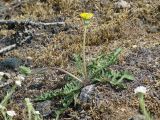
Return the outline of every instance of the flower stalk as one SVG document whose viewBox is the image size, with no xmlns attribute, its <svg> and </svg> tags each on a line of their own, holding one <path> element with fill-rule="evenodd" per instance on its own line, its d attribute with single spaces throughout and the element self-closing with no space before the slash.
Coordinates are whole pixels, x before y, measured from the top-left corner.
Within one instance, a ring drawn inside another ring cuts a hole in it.
<svg viewBox="0 0 160 120">
<path fill-rule="evenodd" d="M 4 119 L 5 120 L 7 120 L 6 111 L 6 107 L 4 107 L 4 106 L 0 104 L 0 111 Z"/>
<path fill-rule="evenodd" d="M 139 96 L 139 102 L 140 108 L 142 112 L 145 117 L 146 120 L 152 120 L 150 116 L 150 115 L 146 109 L 145 104 L 144 98 L 144 94 L 143 93 L 139 93 L 138 98 Z"/>
<path fill-rule="evenodd" d="M 83 38 L 84 36 L 83 41 L 83 66 L 84 76 L 84 80 L 88 79 L 87 78 L 87 74 L 86 61 L 86 56 L 85 52 L 86 46 L 86 37 L 87 29 L 87 25 L 84 25 L 84 34 Z"/>
<path fill-rule="evenodd" d="M 27 107 L 28 116 L 28 120 L 31 120 L 32 118 L 32 113 L 31 115 L 32 109 L 32 104 L 30 103 L 30 99 L 29 98 L 25 98 L 25 100 Z"/>
<path fill-rule="evenodd" d="M 25 100 L 27 108 L 28 116 L 28 120 L 33 120 L 31 119 L 38 120 L 42 120 L 41 117 L 40 112 L 35 110 L 32 104 L 33 103 L 31 103 L 29 98 L 25 98 Z M 33 116 L 33 117 L 32 118 L 32 116 Z"/>
<path fill-rule="evenodd" d="M 8 102 L 12 95 L 15 91 L 18 86 L 20 87 L 21 85 L 21 81 L 20 80 L 16 80 L 15 83 L 15 84 L 11 89 L 8 93 L 7 91 L 7 94 L 1 102 L 0 105 L 0 112 L 2 113 L 4 120 L 8 120 L 7 118 L 8 118 L 9 116 L 9 120 L 11 120 L 12 120 L 13 116 L 17 115 L 13 112 L 15 111 L 7 111 L 6 106 L 7 106 L 7 102 Z M 6 113 L 8 113 L 8 117 L 6 115 Z M 12 112 L 13 114 L 14 115 L 11 114 Z"/>
<path fill-rule="evenodd" d="M 5 106 L 6 106 L 7 103 L 11 96 L 14 92 L 16 88 L 16 85 L 14 85 L 10 91 L 8 94 L 7 92 L 7 94 L 1 102 L 0 105 Z"/>
</svg>

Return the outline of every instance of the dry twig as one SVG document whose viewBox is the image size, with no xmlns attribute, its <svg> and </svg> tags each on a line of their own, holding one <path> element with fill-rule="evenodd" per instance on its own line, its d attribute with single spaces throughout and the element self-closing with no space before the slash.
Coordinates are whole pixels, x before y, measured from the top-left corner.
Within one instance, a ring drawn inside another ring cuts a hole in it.
<svg viewBox="0 0 160 120">
<path fill-rule="evenodd" d="M 12 44 L 14 45 L 10 45 L 1 49 L 0 50 L 0 54 L 2 54 L 13 49 L 18 45 L 16 44 Z M 30 39 L 32 39 L 32 36 L 28 36 L 23 40 L 22 40 L 21 44 L 29 40 Z"/>
<path fill-rule="evenodd" d="M 23 21 L 9 20 L 0 20 L 0 25 L 27 25 L 36 26 L 34 27 L 39 26 L 46 26 L 59 25 L 65 25 L 65 22 L 49 22 L 51 23 L 38 22 L 28 21 L 30 20 Z"/>
<path fill-rule="evenodd" d="M 53 69 L 55 69 L 67 74 L 72 77 L 81 82 L 82 83 L 84 82 L 79 78 L 67 71 L 63 69 L 54 67 Z"/>
</svg>

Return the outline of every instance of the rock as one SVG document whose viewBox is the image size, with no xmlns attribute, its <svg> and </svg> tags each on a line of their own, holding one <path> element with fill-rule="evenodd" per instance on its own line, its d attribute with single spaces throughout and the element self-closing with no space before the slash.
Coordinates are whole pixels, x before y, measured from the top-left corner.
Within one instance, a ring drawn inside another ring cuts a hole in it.
<svg viewBox="0 0 160 120">
<path fill-rule="evenodd" d="M 0 86 L 2 87 L 8 84 L 8 80 L 11 80 L 8 78 L 11 78 L 11 74 L 3 72 L 0 72 Z"/>
<path fill-rule="evenodd" d="M 42 82 L 40 83 L 34 83 L 29 86 L 28 89 L 35 90 L 41 90 L 44 85 Z"/>
<path fill-rule="evenodd" d="M 0 61 L 0 70 L 10 69 L 15 70 L 18 68 L 19 68 L 20 65 L 22 65 L 22 60 L 18 58 L 13 57 L 9 57 L 11 58 L 8 58 L 2 61 Z"/>
<path fill-rule="evenodd" d="M 120 9 L 126 8 L 130 8 L 131 7 L 130 3 L 127 2 L 123 0 L 120 0 L 114 4 L 115 6 L 115 8 Z"/>
<path fill-rule="evenodd" d="M 51 106 L 51 102 L 52 101 L 48 100 L 43 102 L 38 102 L 36 106 L 36 110 L 38 110 L 42 115 L 43 116 L 45 117 L 51 114 L 52 113 Z"/>
<path fill-rule="evenodd" d="M 4 78 L 8 79 L 11 78 L 11 74 L 8 73 L 4 73 Z"/>
<path fill-rule="evenodd" d="M 132 48 L 137 48 L 137 45 L 133 45 Z"/>
<path fill-rule="evenodd" d="M 12 76 L 8 73 L 0 72 L 0 80 L 4 79 L 2 78 L 8 79 Z"/>
<path fill-rule="evenodd" d="M 33 64 L 33 58 L 29 56 L 27 57 L 26 58 L 25 64 L 28 66 L 34 65 Z"/>
<path fill-rule="evenodd" d="M 81 90 L 80 97 L 79 96 L 80 100 L 80 101 L 85 102 L 86 102 L 86 103 L 90 101 L 92 97 L 93 92 L 94 94 L 95 85 L 89 85 L 85 87 Z"/>
</svg>

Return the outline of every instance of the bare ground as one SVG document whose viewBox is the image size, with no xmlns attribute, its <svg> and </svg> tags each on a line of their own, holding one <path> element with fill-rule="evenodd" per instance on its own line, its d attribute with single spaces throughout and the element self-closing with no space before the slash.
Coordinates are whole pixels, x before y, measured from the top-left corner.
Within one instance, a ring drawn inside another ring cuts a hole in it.
<svg viewBox="0 0 160 120">
<path fill-rule="evenodd" d="M 92 98 L 88 103 L 84 103 L 78 108 L 70 107 L 61 117 L 62 120 L 68 119 L 85 120 L 124 120 L 133 119 L 139 112 L 139 105 L 137 97 L 134 93 L 134 89 L 142 84 L 147 87 L 149 91 L 145 98 L 147 107 L 151 113 L 155 120 L 160 120 L 160 21 L 160 2 L 157 0 L 148 1 L 136 0 L 126 0 L 131 3 L 131 8 L 123 9 L 115 8 L 114 3 L 117 1 L 107 0 L 96 0 L 92 1 L 84 0 L 78 0 L 67 2 L 62 1 L 64 0 L 50 0 L 28 1 L 20 3 L 15 0 L 7 2 L 0 2 L 0 15 L 1 19 L 20 20 L 28 20 L 48 22 L 54 21 L 63 21 L 68 25 L 62 26 L 39 28 L 29 26 L 26 29 L 34 34 L 31 43 L 26 43 L 0 56 L 1 60 L 11 57 L 17 57 L 24 60 L 28 57 L 32 57 L 32 62 L 30 65 L 34 72 L 42 68 L 48 67 L 42 74 L 34 74 L 30 76 L 24 81 L 23 86 L 14 93 L 8 108 L 12 108 L 20 114 L 14 120 L 25 120 L 24 98 L 29 97 L 31 99 L 45 91 L 52 90 L 62 87 L 66 82 L 63 78 L 64 74 L 58 72 L 49 68 L 53 66 L 56 66 L 64 68 L 71 72 L 75 72 L 71 67 L 71 61 L 70 59 L 73 53 L 80 53 L 81 51 L 82 36 L 83 30 L 82 22 L 78 14 L 84 11 L 91 12 L 95 15 L 87 35 L 87 54 L 88 58 L 95 56 L 100 52 L 108 53 L 119 47 L 123 48 L 123 51 L 119 57 L 119 61 L 118 64 L 111 66 L 111 69 L 118 70 L 129 70 L 135 77 L 135 81 L 127 83 L 127 89 L 121 90 L 115 90 L 108 84 L 104 85 L 100 84 L 96 85 L 94 94 Z M 7 28 L 0 26 L 0 49 L 7 45 L 6 44 L 3 39 L 10 41 L 11 36 L 16 39 L 15 32 L 25 28 L 25 26 Z M 56 100 L 52 100 L 47 103 L 34 103 L 36 109 L 39 109 L 39 105 L 44 107 L 40 110 L 42 114 L 49 114 L 56 106 Z M 0 101 L 6 93 L 6 90 L 10 88 L 10 86 L 6 86 L 0 90 Z M 14 71 L 6 70 L 12 74 L 12 81 L 14 81 L 14 76 L 18 73 Z M 52 114 L 45 118 L 48 120 L 52 118 Z M 48 110 L 43 110 L 45 108 Z"/>
</svg>

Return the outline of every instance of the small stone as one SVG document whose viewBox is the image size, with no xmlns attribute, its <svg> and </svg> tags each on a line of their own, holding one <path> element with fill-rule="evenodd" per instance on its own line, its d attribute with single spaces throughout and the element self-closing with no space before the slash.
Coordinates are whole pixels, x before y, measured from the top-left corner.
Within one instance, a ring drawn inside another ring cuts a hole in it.
<svg viewBox="0 0 160 120">
<path fill-rule="evenodd" d="M 155 62 L 155 65 L 159 65 L 159 62 Z"/>
<path fill-rule="evenodd" d="M 12 77 L 11 76 L 9 73 L 0 72 L 0 80 L 2 80 L 2 78 L 8 79 Z"/>
<path fill-rule="evenodd" d="M 33 58 L 29 56 L 26 58 L 25 65 L 30 66 L 34 65 L 33 64 Z"/>
<path fill-rule="evenodd" d="M 15 70 L 22 64 L 22 60 L 18 58 L 12 57 L 14 58 L 11 57 L 9 58 L 8 58 L 2 61 L 0 61 L 0 70 L 9 69 Z"/>
<path fill-rule="evenodd" d="M 115 8 L 121 9 L 122 8 L 130 8 L 131 6 L 129 3 L 123 0 L 121 0 L 115 3 Z"/>
<path fill-rule="evenodd" d="M 31 84 L 28 88 L 32 90 L 41 90 L 44 84 L 41 82 L 39 83 L 35 83 Z"/>
<path fill-rule="evenodd" d="M 95 85 L 89 85 L 85 87 L 81 90 L 80 97 L 79 97 L 82 102 L 87 102 L 85 103 L 89 102 L 89 101 L 92 97 L 93 92 L 94 94 Z"/>
<path fill-rule="evenodd" d="M 137 48 L 137 45 L 133 45 L 132 48 Z"/>
<path fill-rule="evenodd" d="M 38 102 L 36 106 L 37 106 L 36 109 L 38 111 L 43 115 L 41 116 L 45 116 L 43 117 L 50 115 L 52 113 L 51 106 L 51 102 L 52 101 L 48 100 L 43 102 Z"/>
<path fill-rule="evenodd" d="M 29 56 L 25 59 L 32 60 L 33 60 L 33 58 Z"/>
<path fill-rule="evenodd" d="M 10 73 L 6 73 L 5 72 L 4 77 L 7 79 L 11 78 L 11 74 Z"/>
</svg>

